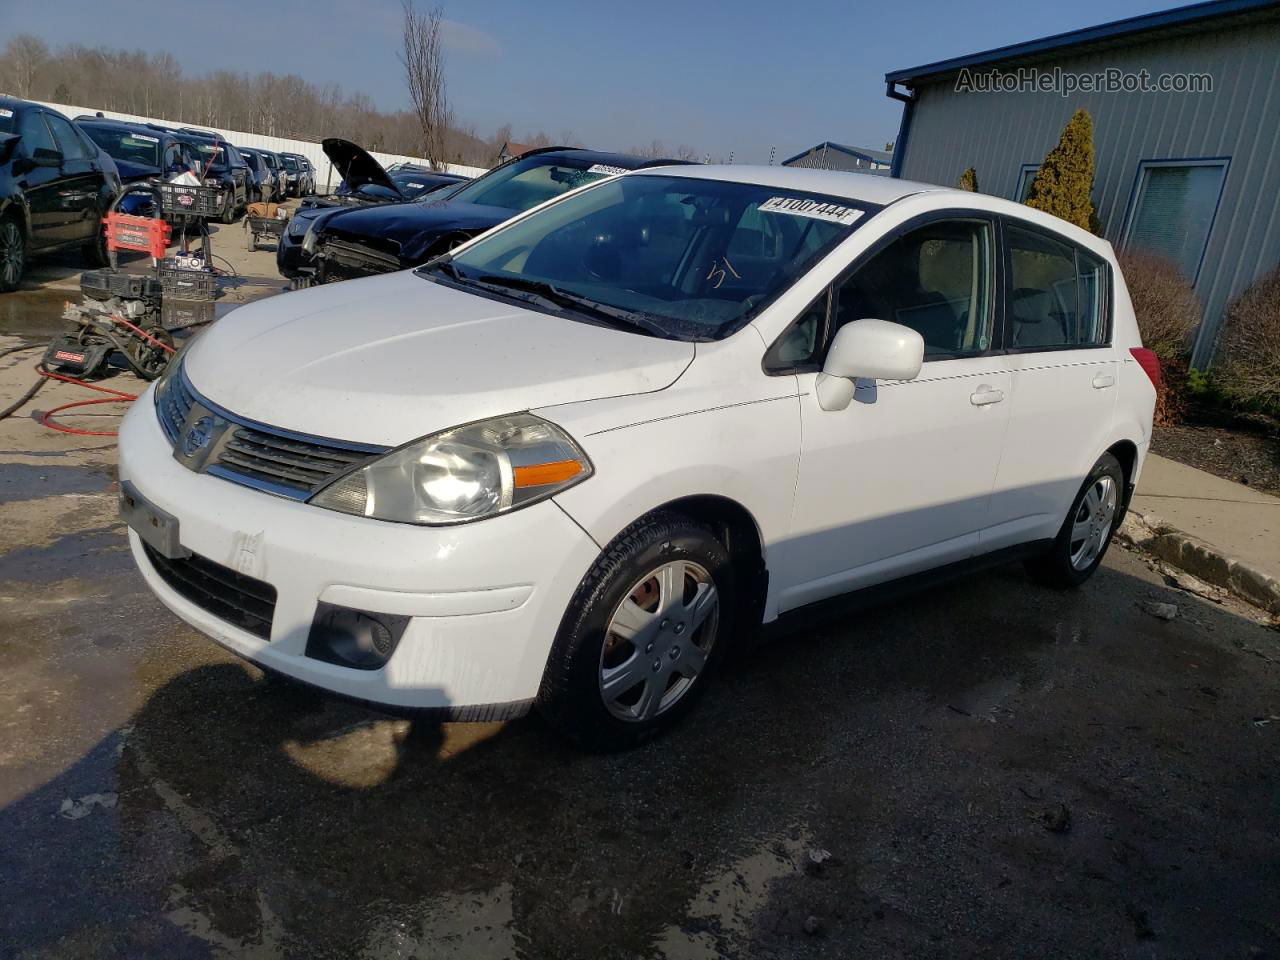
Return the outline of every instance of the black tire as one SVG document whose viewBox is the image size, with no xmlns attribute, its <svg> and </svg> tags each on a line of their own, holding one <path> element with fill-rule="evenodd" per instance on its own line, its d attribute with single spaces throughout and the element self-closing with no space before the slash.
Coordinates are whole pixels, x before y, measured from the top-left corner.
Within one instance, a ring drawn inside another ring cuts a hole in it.
<svg viewBox="0 0 1280 960">
<path fill-rule="evenodd" d="M 26 243 L 21 224 L 12 216 L 0 217 L 0 292 L 10 292 L 17 289 L 20 284 L 26 266 Z"/>
<path fill-rule="evenodd" d="M 1073 501 L 1052 547 L 1043 554 L 1027 561 L 1025 566 L 1032 579 L 1046 586 L 1069 590 L 1082 584 L 1092 576 L 1105 555 L 1115 531 L 1120 513 L 1120 506 L 1124 493 L 1124 473 L 1119 461 L 1111 453 L 1104 453 L 1093 466 Z M 1108 480 L 1114 497 L 1106 518 L 1086 507 L 1086 499 L 1100 484 L 1105 487 Z M 1096 552 L 1088 551 L 1073 562 L 1082 546 L 1088 548 L 1088 540 L 1078 538 L 1078 524 L 1088 523 L 1091 529 L 1100 531 L 1105 521 L 1106 527 Z"/>
<path fill-rule="evenodd" d="M 568 737 L 588 749 L 615 750 L 632 747 L 662 732 L 690 709 L 723 658 L 735 629 L 738 607 L 738 581 L 729 553 L 710 528 L 678 514 L 659 511 L 634 523 L 607 546 L 575 592 L 558 631 L 539 690 L 538 707 L 551 724 Z M 680 605 L 668 616 L 660 611 L 664 597 L 656 591 L 650 594 L 653 611 L 641 610 L 652 626 L 638 635 L 647 641 L 643 647 L 610 635 L 609 629 L 624 601 L 633 602 L 652 581 L 646 577 L 679 560 L 682 564 Z M 630 690 L 620 687 L 608 706 L 603 689 L 603 671 L 634 662 L 636 669 Z M 684 620 L 689 600 L 701 595 L 700 576 L 715 587 L 716 605 L 699 623 Z M 657 703 L 651 716 L 624 718 L 614 711 L 631 709 L 641 713 L 649 700 Z M 691 678 L 681 674 L 686 665 L 697 670 Z M 635 693 L 634 706 L 618 702 Z M 613 656 L 618 664 L 606 663 Z"/>
<path fill-rule="evenodd" d="M 234 191 L 229 192 L 222 211 L 219 217 L 219 221 L 224 224 L 231 224 L 235 222 L 236 216 L 236 203 Z"/>
<path fill-rule="evenodd" d="M 82 257 L 90 267 L 100 269 L 111 265 L 106 243 L 105 227 L 99 218 L 94 239 L 86 243 L 82 248 Z"/>
</svg>

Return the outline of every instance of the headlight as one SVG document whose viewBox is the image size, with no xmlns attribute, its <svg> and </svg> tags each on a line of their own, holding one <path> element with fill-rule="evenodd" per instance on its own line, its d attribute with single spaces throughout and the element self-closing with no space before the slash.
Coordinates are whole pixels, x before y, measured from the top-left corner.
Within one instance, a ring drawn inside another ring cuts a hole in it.
<svg viewBox="0 0 1280 960">
<path fill-rule="evenodd" d="M 310 500 L 311 504 L 345 513 L 399 522 L 433 525 L 458 523 L 500 514 L 543 500 L 584 480 L 594 472 L 589 460 L 568 435 L 552 424 L 528 413 L 495 418 L 437 433 L 403 446 L 325 487 Z"/>
<path fill-rule="evenodd" d="M 318 240 L 317 222 L 314 219 L 307 228 L 301 245 L 303 252 L 310 256 L 314 255 Z"/>
</svg>

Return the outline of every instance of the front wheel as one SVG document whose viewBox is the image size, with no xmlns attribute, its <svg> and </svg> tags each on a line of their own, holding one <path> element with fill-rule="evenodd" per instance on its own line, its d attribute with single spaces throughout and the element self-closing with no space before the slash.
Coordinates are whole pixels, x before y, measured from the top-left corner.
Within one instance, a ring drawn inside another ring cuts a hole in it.
<svg viewBox="0 0 1280 960">
<path fill-rule="evenodd" d="M 1025 566 L 1033 579 L 1048 586 L 1059 588 L 1072 588 L 1085 582 L 1099 566 L 1111 541 L 1116 525 L 1125 476 L 1119 462 L 1111 453 L 1104 453 L 1094 465 L 1074 500 L 1052 547 L 1045 553 L 1028 561 Z"/>
<path fill-rule="evenodd" d="M 728 552 L 709 528 L 675 513 L 657 513 L 638 521 L 611 542 L 580 585 L 567 610 L 548 661 L 538 697 L 539 708 L 557 729 L 586 747 L 609 750 L 631 747 L 661 732 L 691 707 L 727 648 L 737 610 L 737 582 Z"/>
</svg>

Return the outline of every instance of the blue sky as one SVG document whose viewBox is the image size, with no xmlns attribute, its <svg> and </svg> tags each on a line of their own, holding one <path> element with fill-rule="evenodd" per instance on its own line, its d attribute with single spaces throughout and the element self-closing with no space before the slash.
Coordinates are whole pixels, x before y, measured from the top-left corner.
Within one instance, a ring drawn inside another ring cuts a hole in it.
<svg viewBox="0 0 1280 960">
<path fill-rule="evenodd" d="M 780 160 L 824 139 L 877 147 L 896 136 L 901 105 L 884 97 L 883 74 L 892 70 L 1179 5 L 1158 0 L 1078 0 L 1070 4 L 880 0 L 874 4 L 832 0 L 786 4 L 771 0 L 649 0 L 639 3 L 589 3 L 560 0 L 446 0 L 448 70 L 454 114 L 484 135 L 510 122 L 518 136 L 541 129 L 553 138 L 568 130 L 590 146 L 619 149 L 657 139 L 673 147 L 681 142 L 743 162 L 766 162 L 774 144 Z M 407 101 L 396 53 L 401 15 L 399 0 L 311 0 L 298 4 L 267 0 L 230 0 L 189 6 L 145 0 L 0 0 L 0 39 L 22 30 L 40 34 L 54 46 L 67 42 L 172 51 L 189 69 L 275 70 L 368 93 L 382 108 L 400 107 Z"/>
</svg>

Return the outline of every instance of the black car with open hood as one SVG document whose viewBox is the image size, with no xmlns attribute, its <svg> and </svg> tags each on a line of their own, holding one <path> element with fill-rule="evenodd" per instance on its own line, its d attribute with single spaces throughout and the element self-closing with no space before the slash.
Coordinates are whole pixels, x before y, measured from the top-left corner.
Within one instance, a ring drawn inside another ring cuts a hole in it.
<svg viewBox="0 0 1280 960">
<path fill-rule="evenodd" d="M 316 278 L 326 282 L 410 268 L 428 260 L 538 204 L 596 180 L 636 169 L 681 163 L 673 159 L 660 160 L 574 148 L 555 147 L 531 151 L 500 166 L 460 188 L 422 202 L 381 205 L 376 208 L 338 211 L 314 222 L 306 241 L 307 253 L 314 257 Z"/>
<path fill-rule="evenodd" d="M 429 172 L 414 168 L 402 168 L 388 172 L 373 156 L 356 144 L 342 138 L 328 138 L 322 141 L 322 148 L 342 180 L 332 195 L 305 198 L 299 210 L 294 214 L 277 248 L 277 265 L 282 276 L 295 280 L 314 279 L 314 262 L 302 249 L 303 240 L 313 223 L 332 212 L 351 207 L 361 207 L 374 204 L 407 203 L 466 182 L 468 178 L 456 174 Z"/>
</svg>

